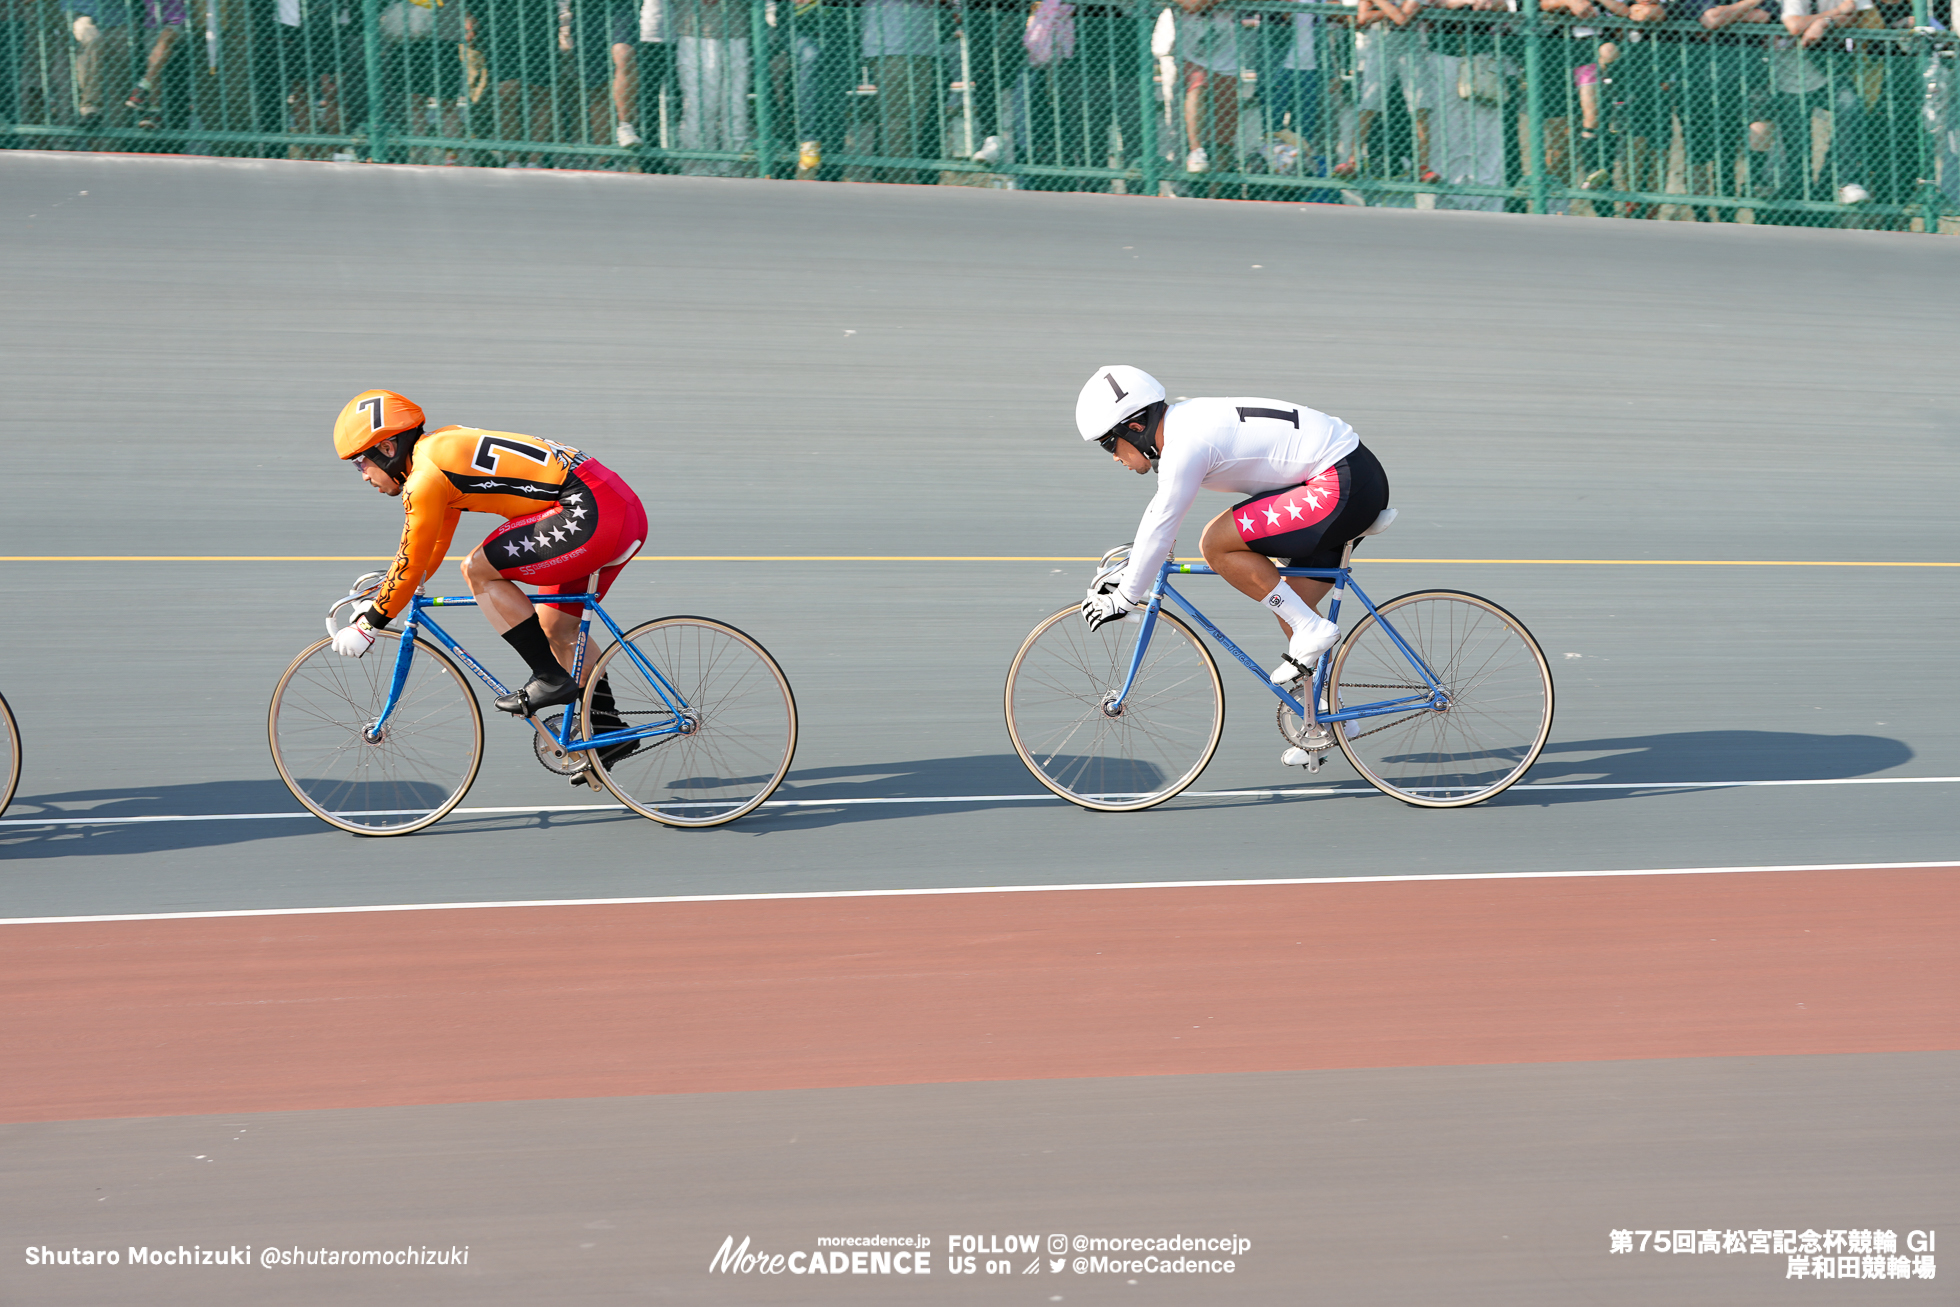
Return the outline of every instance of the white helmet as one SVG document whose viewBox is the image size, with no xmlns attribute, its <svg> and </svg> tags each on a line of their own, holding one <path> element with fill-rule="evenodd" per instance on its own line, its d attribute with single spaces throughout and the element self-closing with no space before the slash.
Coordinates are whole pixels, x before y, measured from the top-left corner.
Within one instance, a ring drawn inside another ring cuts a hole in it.
<svg viewBox="0 0 1960 1307">
<path fill-rule="evenodd" d="M 1161 383 L 1140 369 L 1126 365 L 1110 365 L 1099 368 L 1082 389 L 1078 397 L 1075 414 L 1078 430 L 1085 441 L 1101 440 L 1112 433 L 1112 429 L 1146 409 L 1165 400 L 1166 392 Z"/>
</svg>

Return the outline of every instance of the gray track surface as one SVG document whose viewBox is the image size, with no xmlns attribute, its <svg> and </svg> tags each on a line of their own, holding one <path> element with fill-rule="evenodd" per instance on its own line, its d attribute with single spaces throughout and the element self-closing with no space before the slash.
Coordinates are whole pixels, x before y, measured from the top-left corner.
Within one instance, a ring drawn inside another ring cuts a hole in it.
<svg viewBox="0 0 1960 1307">
<path fill-rule="evenodd" d="M 1960 243 L 1874 234 L 682 179 L 14 154 L 0 155 L 0 429 L 18 490 L 0 531 L 0 554 L 390 555 L 400 516 L 328 457 L 330 416 L 362 387 L 403 389 L 440 421 L 502 426 L 588 447 L 639 487 L 655 519 L 651 554 L 1094 555 L 1129 536 L 1149 489 L 1076 440 L 1068 415 L 1081 379 L 1110 360 L 1144 365 L 1181 393 L 1270 393 L 1343 415 L 1385 459 L 1403 517 L 1372 557 L 1951 561 L 1960 413 L 1949 357 Z M 819 1301 L 806 1292 L 707 1280 L 700 1269 L 726 1233 L 780 1245 L 825 1233 L 1241 1230 L 1256 1240 L 1233 1301 L 1527 1304 L 1932 1299 L 1937 1285 L 1787 1287 L 1769 1258 L 1610 1260 L 1608 1228 L 1954 1225 L 1953 1059 L 1944 1054 L 960 1086 L 6 1127 L 0 1195 L 15 1242 L 470 1242 L 471 1278 L 26 1274 L 15 1252 L 0 1259 L 8 1301 Z M 1537 779 L 1654 784 L 1648 791 L 1515 792 L 1478 810 L 1429 814 L 1369 796 L 1180 800 L 1148 814 L 1098 817 L 1053 802 L 798 808 L 688 834 L 613 814 L 452 819 L 411 840 L 370 844 L 300 820 L 0 830 L 0 917 L 869 887 L 1952 859 L 1953 786 L 1896 785 L 1674 792 L 1660 782 L 1960 775 L 1960 710 L 1944 690 L 1956 637 L 1955 571 L 1455 566 L 1380 561 L 1359 574 L 1377 597 L 1435 585 L 1484 592 L 1521 616 L 1552 654 L 1562 700 Z M 9 817 L 294 811 L 263 744 L 267 695 L 361 563 L 12 563 L 0 568 L 0 680 L 27 739 L 27 772 Z M 704 612 L 748 628 L 777 654 L 798 690 L 805 735 L 785 798 L 1033 794 L 999 720 L 1005 666 L 1035 620 L 1079 598 L 1087 563 L 640 564 L 615 591 L 622 616 Z M 1199 789 L 1288 786 L 1264 695 L 1228 666 L 1228 738 Z M 537 769 L 521 731 L 496 721 L 471 806 L 591 802 Z M 1278 650 L 1261 617 L 1213 580 L 1191 590 L 1262 658 Z M 1006 1285 L 936 1279 L 926 1300 L 1052 1301 L 1049 1278 Z M 1185 1287 L 1069 1285 L 1065 1301 L 1197 1301 Z M 515 663 L 469 614 L 457 630 L 499 668 Z"/>
<path fill-rule="evenodd" d="M 1 434 L 25 485 L 0 529 L 3 554 L 390 555 L 400 513 L 327 455 L 330 416 L 360 387 L 394 386 L 444 420 L 530 431 L 592 449 L 641 489 L 655 522 L 648 553 L 1092 556 L 1130 535 L 1150 487 L 1075 439 L 1069 413 L 1083 376 L 1117 358 L 1150 367 L 1179 393 L 1271 393 L 1345 416 L 1386 460 L 1402 520 L 1366 552 L 1382 558 L 1667 558 L 1952 561 L 1960 402 L 1948 363 L 1960 243 L 1882 234 L 788 183 L 12 153 L 0 160 Z M 456 819 L 386 851 L 306 821 L 1 830 L 0 916 L 986 883 L 1938 859 L 1952 856 L 1950 785 L 1737 791 L 1516 793 L 1472 812 L 1420 813 L 1376 797 L 1180 801 L 1148 815 L 1102 817 L 1048 804 L 780 809 L 714 832 L 674 833 L 622 814 Z M 1960 714 L 1940 672 L 1960 632 L 1957 571 L 1457 566 L 1380 562 L 1360 574 L 1377 597 L 1434 585 L 1480 591 L 1517 612 L 1552 655 L 1562 695 L 1552 744 L 1532 780 L 1649 782 L 1960 774 Z M 262 717 L 272 684 L 363 564 L 57 563 L 0 569 L 10 621 L 0 673 L 27 740 L 26 774 L 10 817 L 296 811 L 267 758 Z M 614 592 L 621 616 L 705 612 L 749 629 L 778 655 L 798 692 L 805 734 L 785 797 L 1037 794 L 1005 739 L 998 695 L 1011 654 L 1037 618 L 1079 598 L 1087 564 L 640 564 Z M 1227 742 L 1197 790 L 1292 786 L 1264 692 L 1229 664 Z M 591 802 L 536 767 L 522 731 L 496 720 L 471 807 Z M 1190 588 L 1261 659 L 1278 651 L 1265 619 L 1214 579 Z M 467 612 L 455 629 L 499 669 L 516 660 Z M 1358 785 L 1338 759 L 1318 780 Z"/>
<path fill-rule="evenodd" d="M 48 1247 L 471 1248 L 464 1269 L 25 1267 L 13 1249 L 0 1262 L 0 1298 L 36 1304 L 406 1304 L 654 1301 L 710 1305 L 907 1303 L 1590 1304 L 1611 1307 L 1952 1301 L 1944 1282 L 1790 1284 L 1784 1256 L 1609 1254 L 1611 1229 L 1895 1229 L 1953 1229 L 1960 1206 L 1952 1160 L 1960 1140 L 1952 1090 L 1960 1053 L 1349 1071 L 921 1086 L 0 1126 L 0 1217 L 15 1244 Z M 947 1236 L 1053 1235 L 1246 1237 L 1252 1244 L 1229 1276 L 1056 1274 L 1017 1255 L 1012 1274 L 949 1275 Z M 724 1238 L 774 1253 L 813 1248 L 818 1237 L 921 1234 L 932 1242 L 931 1278 L 709 1274 Z"/>
</svg>

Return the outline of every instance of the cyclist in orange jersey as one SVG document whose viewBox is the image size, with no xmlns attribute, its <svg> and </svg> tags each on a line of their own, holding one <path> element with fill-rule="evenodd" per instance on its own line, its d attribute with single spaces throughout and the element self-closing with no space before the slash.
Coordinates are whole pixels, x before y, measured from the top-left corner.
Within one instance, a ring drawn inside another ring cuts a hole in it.
<svg viewBox="0 0 1960 1307">
<path fill-rule="evenodd" d="M 462 563 L 463 576 L 491 624 L 528 664 L 533 676 L 520 689 L 494 700 L 497 709 L 524 716 L 577 699 L 580 687 L 569 673 L 583 604 L 533 604 L 516 583 L 536 584 L 542 593 L 605 593 L 645 541 L 647 521 L 641 502 L 622 478 L 577 449 L 532 436 L 452 425 L 425 432 L 423 410 L 396 392 L 370 389 L 350 400 L 335 422 L 335 448 L 378 492 L 402 500 L 406 520 L 397 557 L 372 600 L 358 608 L 353 622 L 334 636 L 335 652 L 359 658 L 374 644 L 374 633 L 405 611 L 416 588 L 444 558 L 463 511 L 486 512 L 506 519 Z M 603 678 L 594 693 L 591 727 L 595 733 L 624 729 Z M 638 746 L 636 741 L 613 747 L 621 757 Z"/>
</svg>

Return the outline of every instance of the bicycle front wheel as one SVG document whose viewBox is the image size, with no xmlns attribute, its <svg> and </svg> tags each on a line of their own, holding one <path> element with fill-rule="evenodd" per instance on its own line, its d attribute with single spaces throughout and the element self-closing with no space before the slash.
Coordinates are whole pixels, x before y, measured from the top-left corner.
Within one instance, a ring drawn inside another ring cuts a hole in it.
<svg viewBox="0 0 1960 1307">
<path fill-rule="evenodd" d="M 1080 619 L 1079 608 L 1067 608 L 1044 620 L 1027 638 L 1009 669 L 1005 693 L 1006 725 L 1016 751 L 1038 781 L 1054 793 L 1087 809 L 1112 812 L 1142 810 L 1171 798 L 1193 782 L 1212 758 L 1222 733 L 1224 714 L 1222 686 L 1214 659 L 1186 624 L 1161 610 L 1128 698 L 1112 711 L 1106 704 L 1122 688 L 1142 624 L 1128 621 L 1112 622 L 1093 632 Z"/>
<path fill-rule="evenodd" d="M 781 783 L 791 764 L 797 740 L 797 714 L 791 687 L 779 666 L 759 643 L 725 622 L 678 615 L 645 623 L 608 648 L 594 664 L 582 717 L 590 723 L 592 693 L 601 677 L 606 677 L 618 711 L 629 727 L 676 726 L 674 733 L 644 738 L 637 750 L 607 765 L 592 753 L 594 771 L 623 803 L 642 815 L 671 826 L 708 827 L 732 821 L 758 808 Z M 678 715 L 649 676 L 650 668 L 680 701 Z"/>
<path fill-rule="evenodd" d="M 0 814 L 4 813 L 12 798 L 19 778 L 21 766 L 21 747 L 17 725 L 4 698 L 0 696 L 0 770 L 0 796 Z"/>
<path fill-rule="evenodd" d="M 1335 725 L 1335 737 L 1357 772 L 1378 789 L 1409 804 L 1426 807 L 1461 807 L 1485 801 L 1517 782 L 1534 763 L 1547 740 L 1553 716 L 1554 694 L 1548 663 L 1534 638 L 1514 616 L 1487 600 L 1462 592 L 1435 590 L 1398 596 L 1358 623 L 1338 649 L 1329 674 L 1331 701 L 1337 710 L 1429 693 L 1429 688 L 1384 627 L 1385 621 L 1436 676 L 1448 700 L 1442 709 L 1421 706 Z"/>
<path fill-rule="evenodd" d="M 368 654 L 358 660 L 335 654 L 325 639 L 302 652 L 278 683 L 269 710 L 268 733 L 275 766 L 293 794 L 310 812 L 343 831 L 370 836 L 399 835 L 422 829 L 448 813 L 464 798 L 480 767 L 483 745 L 482 719 L 477 700 L 455 664 L 440 650 L 418 639 L 406 683 L 388 723 L 375 728 L 393 676 L 400 635 L 382 630 Z"/>
</svg>

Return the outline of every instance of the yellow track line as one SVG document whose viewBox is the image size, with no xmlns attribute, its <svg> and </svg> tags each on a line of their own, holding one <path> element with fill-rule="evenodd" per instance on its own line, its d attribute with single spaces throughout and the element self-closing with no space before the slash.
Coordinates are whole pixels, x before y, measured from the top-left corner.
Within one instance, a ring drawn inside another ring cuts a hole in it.
<svg viewBox="0 0 1960 1307">
<path fill-rule="evenodd" d="M 1358 561 L 1365 566 L 1378 563 L 1403 564 L 1513 566 L 1761 567 L 1886 568 L 1957 568 L 1960 562 L 1745 560 L 1618 559 L 1390 558 L 1370 557 Z M 1091 557 L 989 556 L 661 556 L 641 554 L 635 562 L 981 562 L 1092 563 L 1099 560 Z M 309 563 L 325 562 L 392 563 L 392 556 L 0 556 L 0 563 L 136 562 L 270 562 Z M 462 557 L 455 555 L 444 562 L 462 562 Z"/>
</svg>

